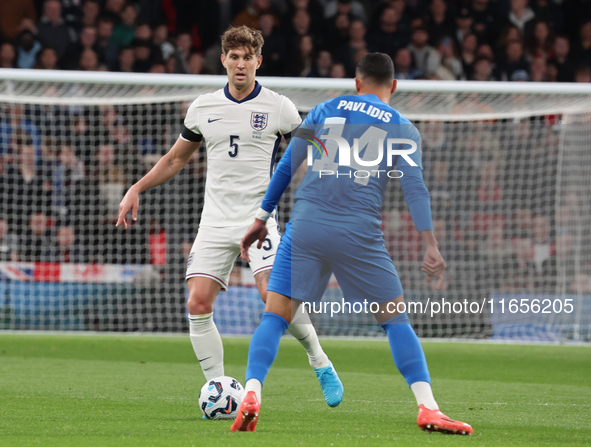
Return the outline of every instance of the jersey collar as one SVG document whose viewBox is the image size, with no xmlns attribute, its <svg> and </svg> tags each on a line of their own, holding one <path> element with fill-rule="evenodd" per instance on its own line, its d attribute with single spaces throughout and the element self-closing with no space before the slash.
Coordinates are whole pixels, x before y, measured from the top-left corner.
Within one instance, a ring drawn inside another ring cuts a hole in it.
<svg viewBox="0 0 591 447">
<path fill-rule="evenodd" d="M 254 89 L 248 96 L 241 100 L 236 99 L 230 94 L 228 84 L 224 87 L 224 93 L 227 99 L 239 104 L 248 101 L 257 97 L 260 92 L 262 88 L 262 86 L 255 79 L 255 87 Z"/>
</svg>

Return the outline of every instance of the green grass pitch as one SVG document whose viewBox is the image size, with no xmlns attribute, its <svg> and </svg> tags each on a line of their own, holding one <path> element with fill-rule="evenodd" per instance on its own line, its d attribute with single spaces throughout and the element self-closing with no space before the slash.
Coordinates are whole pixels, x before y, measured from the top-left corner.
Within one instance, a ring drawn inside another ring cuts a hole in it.
<svg viewBox="0 0 591 447">
<path fill-rule="evenodd" d="M 293 339 L 283 339 L 278 358 L 265 383 L 261 415 L 256 433 L 229 433 L 230 421 L 202 421 L 198 401 L 198 391 L 205 381 L 187 337 L 22 335 L 2 334 L 0 338 L 0 446 L 12 446 L 312 446 L 395 445 L 400 446 L 445 445 L 480 446 L 591 446 L 591 347 L 439 343 L 424 343 L 436 397 L 443 411 L 450 416 L 471 423 L 475 434 L 469 437 L 422 433 L 416 426 L 416 404 L 411 392 L 394 366 L 387 343 L 382 341 L 324 340 L 322 344 L 339 372 L 345 387 L 344 402 L 333 410 L 324 403 L 319 385 L 303 351 Z M 224 339 L 227 375 L 244 380 L 248 340 L 239 338 Z"/>
</svg>

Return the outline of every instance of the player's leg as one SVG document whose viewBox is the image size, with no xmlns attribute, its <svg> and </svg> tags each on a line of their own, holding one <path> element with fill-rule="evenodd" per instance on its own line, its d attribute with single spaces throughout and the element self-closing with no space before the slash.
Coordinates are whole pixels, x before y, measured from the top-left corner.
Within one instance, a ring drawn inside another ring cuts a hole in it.
<svg viewBox="0 0 591 447">
<path fill-rule="evenodd" d="M 246 375 L 245 392 L 251 391 L 255 391 L 258 400 L 261 401 L 261 388 L 270 368 L 276 357 L 278 352 L 280 340 L 287 329 L 292 317 L 291 314 L 291 299 L 285 296 L 275 292 L 269 291 L 267 297 L 267 301 L 260 325 L 254 333 L 250 343 Z"/>
<path fill-rule="evenodd" d="M 393 358 L 397 368 L 404 377 L 415 396 L 419 409 L 418 423 L 421 428 L 441 431 L 445 433 L 472 433 L 472 428 L 467 424 L 449 419 L 439 411 L 432 392 L 430 376 L 422 346 L 411 325 L 404 303 L 403 290 L 395 267 L 384 245 L 382 237 L 367 235 L 351 235 L 339 239 L 343 241 L 335 252 L 335 261 L 330 264 L 346 298 L 379 302 L 378 310 L 374 315 L 387 334 Z M 391 295 L 397 298 L 391 299 Z"/>
<path fill-rule="evenodd" d="M 472 434 L 472 427 L 464 422 L 452 420 L 439 411 L 439 407 L 433 396 L 430 377 L 425 356 L 418 338 L 411 325 L 407 312 L 398 312 L 406 309 L 400 304 L 404 302 L 403 295 L 399 295 L 396 299 L 381 303 L 376 318 L 387 334 L 395 364 L 404 377 L 415 396 L 419 410 L 417 421 L 418 426 L 423 430 L 436 431 L 448 434 Z"/>
<path fill-rule="evenodd" d="M 342 402 L 343 394 L 343 386 L 332 363 L 324 352 L 321 346 L 315 329 L 305 308 L 300 302 L 292 299 L 292 318 L 288 328 L 289 333 L 296 338 L 304 348 L 307 353 L 310 366 L 312 366 L 321 386 L 325 400 L 329 406 L 334 407 L 338 406 Z M 264 289 L 260 288 L 262 298 L 267 292 L 268 275 L 264 275 L 265 272 L 261 272 L 261 282 L 265 280 Z"/>
<path fill-rule="evenodd" d="M 412 328 L 404 307 L 403 290 L 394 265 L 384 246 L 380 233 L 359 235 L 344 229 L 340 230 L 332 229 L 333 233 L 338 230 L 340 243 L 334 250 L 331 266 L 347 300 L 378 302 L 379 306 L 374 316 L 387 333 L 395 364 L 410 386 L 415 383 L 420 382 L 430 389 L 430 377 L 422 347 Z M 430 392 L 425 392 L 421 386 L 419 405 L 425 405 L 429 408 L 438 408 Z"/>
<path fill-rule="evenodd" d="M 279 246 L 266 294 L 265 310 L 259 326 L 254 333 L 250 343 L 245 384 L 245 396 L 241 404 L 237 418 L 231 427 L 231 431 L 254 431 L 258 420 L 261 398 L 261 390 L 269 370 L 277 355 L 281 338 L 292 319 L 292 300 L 288 297 L 291 295 L 292 269 L 291 236 L 289 224 Z M 308 276 L 312 283 L 320 270 L 317 265 L 305 265 L 312 270 Z"/>
<path fill-rule="evenodd" d="M 424 352 L 416 334 L 412 328 L 408 315 L 405 310 L 404 299 L 402 294 L 393 300 L 380 303 L 378 313 L 374 316 L 387 334 L 395 364 L 413 392 L 417 400 L 417 405 L 434 410 L 439 408 L 431 391 L 430 377 Z"/>
<path fill-rule="evenodd" d="M 328 367 L 330 363 L 328 357 L 324 352 L 319 342 L 317 334 L 307 312 L 303 306 L 298 306 L 294 311 L 295 318 L 289 325 L 288 330 L 293 337 L 297 339 L 307 352 L 309 362 L 310 366 L 316 369 Z M 266 304 L 267 287 L 271 270 L 269 269 L 258 273 L 255 276 L 256 284 L 262 299 Z"/>
<path fill-rule="evenodd" d="M 205 376 L 207 380 L 224 375 L 223 354 L 223 346 L 221 338 L 213 319 L 213 306 L 218 293 L 226 290 L 230 275 L 236 256 L 236 247 L 230 246 L 231 236 L 228 229 L 220 228 L 201 227 L 198 233 L 192 248 L 187 267 L 187 278 L 189 290 L 187 305 L 189 316 L 189 330 L 192 346 Z"/>
<path fill-rule="evenodd" d="M 313 235 L 307 234 L 304 238 L 294 237 L 292 222 L 287 227 L 278 249 L 277 258 L 272 269 L 268 290 L 293 298 L 291 302 L 292 319 L 288 329 L 300 342 L 307 350 L 310 363 L 313 367 L 320 384 L 326 403 L 332 407 L 336 407 L 342 402 L 344 389 L 336 371 L 329 359 L 325 355 L 318 341 L 316 333 L 304 306 L 300 305 L 302 301 L 311 302 L 319 302 L 326 288 L 332 273 L 328 264 L 320 252 L 314 251 L 318 244 L 315 238 L 325 239 L 325 235 L 321 232 L 317 232 Z M 295 228 L 300 228 L 297 222 Z"/>
<path fill-rule="evenodd" d="M 272 217 L 267 223 L 268 233 L 267 237 L 263 244 L 261 249 L 257 249 L 255 244 L 249 250 L 250 263 L 259 293 L 264 302 L 266 303 L 266 295 L 271 269 L 274 263 L 281 238 L 275 221 Z M 288 330 L 302 345 L 307 353 L 310 365 L 315 369 L 329 367 L 329 361 L 320 344 L 314 327 L 305 309 L 303 307 L 297 312 L 292 312 L 296 317 L 289 326 Z"/>
<path fill-rule="evenodd" d="M 244 396 L 237 417 L 231 427 L 231 431 L 255 431 L 260 409 L 262 386 L 277 355 L 281 338 L 285 332 L 291 320 L 291 299 L 275 292 L 269 291 L 267 295 L 267 300 L 261 322 L 252 337 L 249 349 Z"/>
<path fill-rule="evenodd" d="M 189 295 L 187 306 L 189 314 L 189 331 L 191 343 L 200 365 L 207 380 L 224 375 L 223 354 L 223 344 L 219 333 L 213 319 L 213 304 L 221 288 L 219 283 L 209 278 L 196 276 L 188 279 Z"/>
</svg>

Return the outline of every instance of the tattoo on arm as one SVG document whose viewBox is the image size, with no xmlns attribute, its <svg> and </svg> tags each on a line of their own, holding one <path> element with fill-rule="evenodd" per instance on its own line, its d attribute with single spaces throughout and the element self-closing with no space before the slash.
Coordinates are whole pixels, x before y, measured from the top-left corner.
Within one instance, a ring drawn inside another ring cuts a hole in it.
<svg viewBox="0 0 591 447">
<path fill-rule="evenodd" d="M 171 169 L 174 169 L 174 164 L 171 157 L 167 157 L 166 164 L 167 162 L 167 166 Z"/>
</svg>

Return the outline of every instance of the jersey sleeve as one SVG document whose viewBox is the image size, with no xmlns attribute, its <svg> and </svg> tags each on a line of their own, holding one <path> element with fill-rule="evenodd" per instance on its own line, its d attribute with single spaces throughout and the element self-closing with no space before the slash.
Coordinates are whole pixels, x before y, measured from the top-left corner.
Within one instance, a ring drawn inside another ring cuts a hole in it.
<svg viewBox="0 0 591 447">
<path fill-rule="evenodd" d="M 417 167 L 408 166 L 408 167 L 397 168 L 404 173 L 400 180 L 401 188 L 403 192 L 404 198 L 409 208 L 410 213 L 417 230 L 420 232 L 433 229 L 430 201 L 430 196 L 427 188 L 424 182 L 422 171 Z"/>
<path fill-rule="evenodd" d="M 283 135 L 288 139 L 291 137 L 291 132 L 301 123 L 301 119 L 298 111 L 295 105 L 290 99 L 286 97 L 282 97 L 283 101 L 280 114 L 279 127 L 279 132 Z"/>
<path fill-rule="evenodd" d="M 398 170 L 402 172 L 402 176 L 400 179 L 401 188 L 415 226 L 419 232 L 433 229 L 432 218 L 429 193 L 424 181 L 422 172 L 423 168 L 422 161 L 421 141 L 420 134 L 415 126 L 409 125 L 410 126 L 404 134 L 408 138 L 417 143 L 417 148 L 415 152 L 407 155 L 417 166 L 413 166 L 405 157 L 398 156 L 396 165 Z M 408 144 L 403 147 L 408 149 Z"/>
<path fill-rule="evenodd" d="M 419 169 L 423 170 L 422 157 L 422 143 L 420 134 L 417 128 L 411 124 L 401 124 L 396 126 L 401 126 L 400 133 L 404 138 L 409 139 L 416 143 L 417 147 L 415 151 L 411 154 L 408 154 L 404 157 L 399 155 L 397 157 L 396 164 L 398 169 L 405 167 L 414 167 L 409 161 L 408 158 L 414 162 Z M 400 149 L 410 149 L 410 145 L 400 145 Z"/>
<path fill-rule="evenodd" d="M 185 117 L 183 128 L 180 137 L 186 141 L 195 142 L 199 142 L 203 140 L 203 137 L 200 131 L 198 126 L 199 102 L 199 97 L 190 106 Z"/>
</svg>

